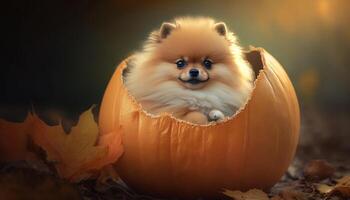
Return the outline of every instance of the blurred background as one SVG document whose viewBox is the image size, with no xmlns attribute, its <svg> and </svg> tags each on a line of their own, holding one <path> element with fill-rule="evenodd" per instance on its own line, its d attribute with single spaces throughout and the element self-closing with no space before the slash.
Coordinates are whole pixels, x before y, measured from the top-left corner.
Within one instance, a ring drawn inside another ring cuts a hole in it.
<svg viewBox="0 0 350 200">
<path fill-rule="evenodd" d="M 9 2 L 2 6 L 4 25 L 2 41 L 4 49 L 0 77 L 0 117 L 15 120 L 23 119 L 27 110 L 33 108 L 38 112 L 50 115 L 56 114 L 75 121 L 81 112 L 92 105 L 100 103 L 106 86 L 116 66 L 126 57 L 141 47 L 149 32 L 159 27 L 161 23 L 177 16 L 189 15 L 194 16 L 209 16 L 225 22 L 238 36 L 242 45 L 246 48 L 250 45 L 263 47 L 282 63 L 295 86 L 302 110 L 302 127 L 301 144 L 299 149 L 303 154 L 323 157 L 325 152 L 344 154 L 349 158 L 350 146 L 350 132 L 348 127 L 350 122 L 350 11 L 350 0 L 281 0 L 240 1 L 236 0 L 226 1 L 199 0 L 187 1 L 156 0 L 150 1 L 134 0 L 122 1 L 116 0 L 94 1 L 90 0 L 32 1 L 17 1 Z"/>
</svg>

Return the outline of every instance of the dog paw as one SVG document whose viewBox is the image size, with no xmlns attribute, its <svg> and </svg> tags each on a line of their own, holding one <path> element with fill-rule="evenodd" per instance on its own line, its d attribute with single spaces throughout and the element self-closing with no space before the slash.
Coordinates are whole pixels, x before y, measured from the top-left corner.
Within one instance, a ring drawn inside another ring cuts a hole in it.
<svg viewBox="0 0 350 200">
<path fill-rule="evenodd" d="M 225 116 L 221 111 L 217 110 L 213 110 L 209 112 L 209 120 L 212 121 L 217 121 L 222 120 L 226 117 Z"/>
<path fill-rule="evenodd" d="M 196 124 L 207 124 L 208 122 L 208 120 L 206 115 L 200 112 L 196 111 L 192 111 L 188 113 L 183 117 L 182 118 L 183 120 Z"/>
</svg>

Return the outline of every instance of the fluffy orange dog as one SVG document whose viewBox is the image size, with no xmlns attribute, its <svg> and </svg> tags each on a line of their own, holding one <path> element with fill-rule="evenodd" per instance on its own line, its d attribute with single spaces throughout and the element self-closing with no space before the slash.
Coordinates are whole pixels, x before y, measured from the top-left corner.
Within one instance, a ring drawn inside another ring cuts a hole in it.
<svg viewBox="0 0 350 200">
<path fill-rule="evenodd" d="M 130 92 L 146 111 L 153 114 L 170 113 L 177 118 L 198 124 L 205 124 L 211 121 L 221 120 L 232 115 L 247 102 L 253 87 L 254 74 L 249 64 L 244 58 L 241 48 L 238 44 L 235 35 L 229 31 L 223 22 L 216 23 L 212 18 L 176 18 L 173 23 L 163 23 L 160 29 L 151 33 L 142 50 L 132 57 L 125 78 L 125 84 Z"/>
</svg>

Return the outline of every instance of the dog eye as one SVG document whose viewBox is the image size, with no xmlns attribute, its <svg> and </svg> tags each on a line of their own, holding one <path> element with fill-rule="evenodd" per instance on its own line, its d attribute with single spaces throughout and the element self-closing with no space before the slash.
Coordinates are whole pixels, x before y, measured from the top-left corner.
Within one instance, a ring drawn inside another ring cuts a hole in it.
<svg viewBox="0 0 350 200">
<path fill-rule="evenodd" d="M 182 59 L 180 59 L 176 61 L 176 64 L 178 68 L 181 68 L 185 66 L 186 65 L 186 61 Z"/>
<path fill-rule="evenodd" d="M 203 65 L 208 69 L 210 69 L 211 68 L 213 63 L 212 62 L 211 60 L 207 59 L 206 58 L 203 62 Z"/>
</svg>

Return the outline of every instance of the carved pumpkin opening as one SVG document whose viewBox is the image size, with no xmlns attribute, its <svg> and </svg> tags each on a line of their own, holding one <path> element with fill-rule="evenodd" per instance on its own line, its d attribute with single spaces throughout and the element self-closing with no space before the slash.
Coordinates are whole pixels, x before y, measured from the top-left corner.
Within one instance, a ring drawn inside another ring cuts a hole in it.
<svg viewBox="0 0 350 200">
<path fill-rule="evenodd" d="M 250 64 L 254 72 L 255 77 L 253 90 L 252 91 L 250 95 L 244 104 L 235 113 L 224 120 L 215 122 L 213 122 L 206 124 L 195 124 L 188 121 L 182 120 L 173 116 L 169 113 L 168 113 L 170 116 L 178 121 L 187 123 L 196 126 L 208 126 L 215 125 L 221 123 L 227 122 L 236 117 L 239 113 L 243 111 L 249 102 L 255 89 L 258 78 L 261 72 L 264 68 L 264 64 L 263 59 L 261 53 L 261 51 L 257 49 L 252 49 L 252 50 L 245 52 L 245 57 L 246 59 Z M 124 83 L 128 73 L 130 73 L 130 70 L 131 66 L 129 61 L 127 59 L 126 63 L 126 67 L 122 70 L 122 75 L 121 79 L 122 79 L 123 86 L 128 93 L 129 97 L 135 102 L 137 103 L 139 107 L 144 113 L 153 118 L 159 117 L 163 114 L 153 114 L 143 109 L 142 104 L 138 102 L 135 98 L 128 90 Z"/>
<path fill-rule="evenodd" d="M 246 52 L 245 55 L 247 60 L 250 64 L 253 70 L 255 75 L 255 78 L 256 80 L 261 70 L 263 70 L 264 65 L 263 62 L 261 54 L 261 52 L 256 50 L 251 50 L 253 51 Z"/>
</svg>

